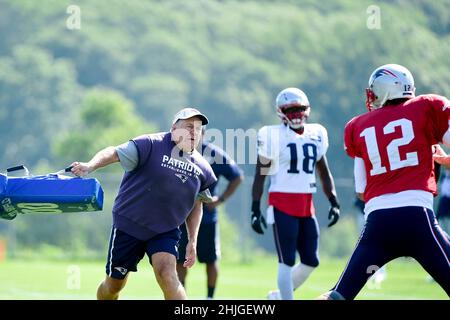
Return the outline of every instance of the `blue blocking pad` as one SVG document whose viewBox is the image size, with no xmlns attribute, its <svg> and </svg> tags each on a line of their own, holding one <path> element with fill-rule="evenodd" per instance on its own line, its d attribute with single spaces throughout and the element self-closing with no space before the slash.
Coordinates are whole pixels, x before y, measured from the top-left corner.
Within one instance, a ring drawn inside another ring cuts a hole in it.
<svg viewBox="0 0 450 320">
<path fill-rule="evenodd" d="M 97 211 L 102 210 L 104 197 L 103 190 L 98 180 L 94 178 L 88 178 L 70 177 L 62 175 L 53 174 L 37 176 L 15 177 L 9 177 L 0 173 L 0 218 L 11 220 L 15 218 L 17 214 L 42 213 L 88 212 Z"/>
</svg>

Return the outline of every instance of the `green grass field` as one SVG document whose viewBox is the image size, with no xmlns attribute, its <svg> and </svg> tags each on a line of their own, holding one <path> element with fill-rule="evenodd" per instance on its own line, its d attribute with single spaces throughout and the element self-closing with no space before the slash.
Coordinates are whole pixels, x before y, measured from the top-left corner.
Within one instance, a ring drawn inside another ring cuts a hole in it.
<svg viewBox="0 0 450 320">
<path fill-rule="evenodd" d="M 104 277 L 104 262 L 30 261 L 22 261 L 8 260 L 0 263 L 0 299 L 4 300 L 29 299 L 37 300 L 58 299 L 68 300 L 77 299 L 95 299 L 97 285 Z M 444 291 L 434 282 L 428 280 L 425 271 L 413 260 L 399 259 L 388 264 L 388 277 L 378 288 L 375 283 L 369 281 L 357 299 L 394 299 L 398 300 L 415 299 L 449 299 Z M 241 264 L 222 261 L 220 267 L 219 283 L 216 292 L 216 299 L 265 299 L 267 291 L 276 288 L 276 274 L 277 262 L 275 257 L 263 257 L 255 259 L 251 263 Z M 313 299 L 333 286 L 346 262 L 341 260 L 322 259 L 321 265 L 295 294 L 295 299 Z M 139 266 L 139 271 L 130 275 L 128 284 L 121 294 L 121 299 L 162 299 L 162 295 L 154 278 L 152 269 L 146 260 L 142 260 Z M 206 291 L 206 278 L 203 264 L 196 264 L 189 272 L 187 280 L 187 289 L 190 299 L 203 299 Z"/>
</svg>

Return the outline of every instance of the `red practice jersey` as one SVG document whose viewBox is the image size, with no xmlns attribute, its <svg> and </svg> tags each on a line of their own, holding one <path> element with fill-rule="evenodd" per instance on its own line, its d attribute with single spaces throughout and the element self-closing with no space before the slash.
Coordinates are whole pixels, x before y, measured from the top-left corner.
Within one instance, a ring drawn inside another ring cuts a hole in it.
<svg viewBox="0 0 450 320">
<path fill-rule="evenodd" d="M 430 94 L 416 97 L 400 104 L 394 105 L 388 105 L 356 117 L 350 120 L 345 127 L 344 134 L 345 149 L 350 157 L 358 157 L 363 159 L 366 170 L 367 183 L 363 197 L 366 202 L 375 197 L 385 194 L 396 193 L 409 190 L 421 190 L 430 192 L 436 195 L 436 182 L 434 176 L 434 163 L 432 159 L 432 145 L 442 141 L 443 136 L 449 128 L 450 102 L 444 97 Z"/>
</svg>

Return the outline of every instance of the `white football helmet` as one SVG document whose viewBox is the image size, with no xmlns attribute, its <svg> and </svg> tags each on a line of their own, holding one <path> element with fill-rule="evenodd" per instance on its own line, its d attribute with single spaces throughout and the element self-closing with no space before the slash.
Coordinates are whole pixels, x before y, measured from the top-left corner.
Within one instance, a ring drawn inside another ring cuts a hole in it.
<svg viewBox="0 0 450 320">
<path fill-rule="evenodd" d="M 411 98 L 415 97 L 414 79 L 410 71 L 406 68 L 400 65 L 394 64 L 386 64 L 375 69 L 372 73 L 369 79 L 369 86 L 366 90 L 366 97 L 367 95 L 366 105 L 370 112 L 374 108 L 380 108 L 389 100 L 401 98 Z"/>
<path fill-rule="evenodd" d="M 276 110 L 277 114 L 284 123 L 289 125 L 293 129 L 297 129 L 301 128 L 308 117 L 310 113 L 310 106 L 309 101 L 305 93 L 301 90 L 297 88 L 286 88 L 279 93 L 276 98 Z M 294 107 L 307 107 L 303 110 L 299 110 L 294 112 L 290 112 L 286 114 L 286 110 Z"/>
</svg>

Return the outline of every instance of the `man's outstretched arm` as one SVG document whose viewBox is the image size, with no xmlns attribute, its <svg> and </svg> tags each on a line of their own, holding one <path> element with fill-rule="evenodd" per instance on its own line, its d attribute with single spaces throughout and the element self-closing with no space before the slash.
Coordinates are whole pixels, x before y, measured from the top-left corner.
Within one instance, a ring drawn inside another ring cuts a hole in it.
<svg viewBox="0 0 450 320">
<path fill-rule="evenodd" d="M 119 157 L 116 151 L 115 147 L 111 146 L 100 151 L 88 162 L 74 162 L 70 165 L 73 167 L 71 171 L 74 175 L 79 176 L 84 176 L 96 170 L 96 169 L 104 167 L 108 165 L 119 161 Z"/>
</svg>

